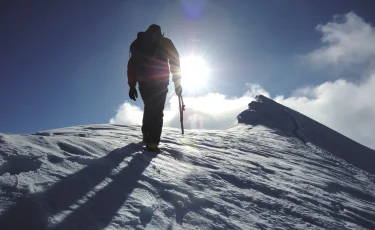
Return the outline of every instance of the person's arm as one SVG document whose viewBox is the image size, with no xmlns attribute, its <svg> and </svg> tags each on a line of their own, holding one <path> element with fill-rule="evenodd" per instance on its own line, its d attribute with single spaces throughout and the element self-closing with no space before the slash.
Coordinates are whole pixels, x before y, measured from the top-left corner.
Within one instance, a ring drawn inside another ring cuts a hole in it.
<svg viewBox="0 0 375 230">
<path fill-rule="evenodd" d="M 128 68 L 127 72 L 128 78 L 128 84 L 130 88 L 129 91 L 129 95 L 130 99 L 134 100 L 135 101 L 138 96 L 136 88 L 136 76 L 135 67 L 134 58 L 132 57 L 130 57 L 128 63 Z"/>
<path fill-rule="evenodd" d="M 174 45 L 170 39 L 166 38 L 165 41 L 165 46 L 167 50 L 168 58 L 171 72 L 173 77 L 172 77 L 175 87 L 176 94 L 179 96 L 181 96 L 182 92 L 181 81 L 181 73 L 180 60 L 178 52 Z"/>
<path fill-rule="evenodd" d="M 134 59 L 133 57 L 130 57 L 128 62 L 127 69 L 128 84 L 130 88 L 135 88 L 136 84 L 136 75 Z"/>
<path fill-rule="evenodd" d="M 177 50 L 174 45 L 170 39 L 166 38 L 166 40 L 165 42 L 169 60 L 170 70 L 173 76 L 173 78 L 172 78 L 174 83 L 179 85 L 181 81 L 181 74 L 180 61 L 179 54 Z"/>
</svg>

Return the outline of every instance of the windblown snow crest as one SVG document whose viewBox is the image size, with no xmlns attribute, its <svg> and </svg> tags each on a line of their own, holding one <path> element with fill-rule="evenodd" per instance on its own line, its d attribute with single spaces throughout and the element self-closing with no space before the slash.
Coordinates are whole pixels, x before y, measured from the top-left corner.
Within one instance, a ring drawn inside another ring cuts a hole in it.
<svg viewBox="0 0 375 230">
<path fill-rule="evenodd" d="M 239 124 L 231 129 L 221 131 L 199 130 L 186 130 L 184 138 L 178 129 L 164 128 L 161 145 L 162 153 L 157 155 L 144 151 L 139 142 L 142 138 L 139 126 L 104 125 L 88 125 L 45 131 L 30 135 L 10 135 L 0 134 L 0 230 L 40 230 L 155 229 L 333 229 L 375 229 L 375 187 L 373 170 L 364 170 L 366 166 L 342 156 L 351 152 L 373 161 L 371 157 L 362 153 L 364 147 L 305 117 L 262 96 L 258 96 L 256 102 L 250 103 L 250 108 L 239 115 Z M 351 148 L 345 152 L 335 145 L 322 145 L 331 139 Z M 334 146 L 334 151 L 328 151 L 330 146 Z M 325 132 L 316 136 L 316 132 Z"/>
<path fill-rule="evenodd" d="M 317 122 L 312 119 L 278 103 L 262 95 L 258 95 L 255 100 L 249 104 L 249 109 L 241 113 L 238 117 L 239 123 L 254 125 L 262 125 L 272 129 L 281 131 L 285 134 L 291 134 L 306 144 L 308 142 L 344 159 L 353 164 L 373 174 L 375 173 L 375 151 L 354 141 L 331 129 Z"/>
</svg>

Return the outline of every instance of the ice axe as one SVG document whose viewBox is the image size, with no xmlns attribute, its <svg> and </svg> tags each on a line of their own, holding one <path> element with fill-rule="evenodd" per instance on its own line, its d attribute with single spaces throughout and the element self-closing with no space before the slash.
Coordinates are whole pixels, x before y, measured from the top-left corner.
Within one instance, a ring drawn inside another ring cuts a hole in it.
<svg viewBox="0 0 375 230">
<path fill-rule="evenodd" d="M 182 135 L 184 135 L 184 131 L 183 118 L 183 112 L 185 109 L 185 107 L 182 96 L 181 94 L 179 97 L 179 105 L 180 115 L 180 119 L 181 127 Z"/>
</svg>

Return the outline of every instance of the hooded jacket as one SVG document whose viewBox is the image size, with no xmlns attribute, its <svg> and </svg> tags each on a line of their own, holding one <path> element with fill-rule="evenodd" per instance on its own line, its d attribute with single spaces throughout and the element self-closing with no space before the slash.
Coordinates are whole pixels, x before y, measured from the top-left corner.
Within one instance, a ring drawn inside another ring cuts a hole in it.
<svg viewBox="0 0 375 230">
<path fill-rule="evenodd" d="M 177 50 L 171 40 L 165 37 L 161 37 L 158 42 L 150 43 L 145 39 L 145 32 L 139 32 L 136 40 L 130 46 L 131 57 L 129 59 L 127 69 L 128 81 L 129 87 L 135 87 L 137 82 L 166 82 L 168 85 L 170 72 L 172 75 L 174 84 L 180 84 L 181 75 L 180 70 L 180 59 Z"/>
</svg>

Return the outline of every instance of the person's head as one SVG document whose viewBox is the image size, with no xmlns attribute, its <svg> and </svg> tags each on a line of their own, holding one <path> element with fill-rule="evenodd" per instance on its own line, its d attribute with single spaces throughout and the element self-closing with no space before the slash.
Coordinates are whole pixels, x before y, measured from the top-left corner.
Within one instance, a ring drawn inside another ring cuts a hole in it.
<svg viewBox="0 0 375 230">
<path fill-rule="evenodd" d="M 143 35 L 145 32 L 141 32 L 143 31 L 137 33 L 137 39 L 141 39 Z"/>
<path fill-rule="evenodd" d="M 148 28 L 145 32 L 151 37 L 153 42 L 160 40 L 161 37 L 163 36 L 161 32 L 161 27 L 159 25 L 153 24 L 148 27 Z"/>
</svg>

